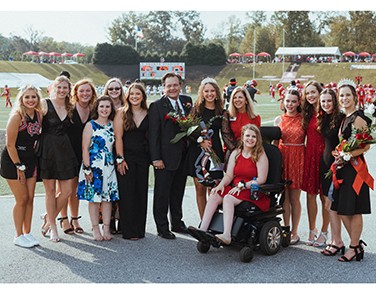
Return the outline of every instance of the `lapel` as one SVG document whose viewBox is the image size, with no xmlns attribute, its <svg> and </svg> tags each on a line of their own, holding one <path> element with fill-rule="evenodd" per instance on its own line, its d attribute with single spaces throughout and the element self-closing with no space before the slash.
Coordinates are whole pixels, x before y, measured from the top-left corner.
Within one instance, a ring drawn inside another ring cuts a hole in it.
<svg viewBox="0 0 376 296">
<path fill-rule="evenodd" d="M 170 101 L 167 97 L 168 96 L 163 96 L 161 99 L 162 106 L 167 112 L 167 113 L 171 111 L 174 111 L 175 110 L 172 105 Z"/>
<path fill-rule="evenodd" d="M 179 96 L 179 98 L 184 110 L 184 114 L 187 116 L 190 112 L 191 108 L 191 106 L 188 106 L 188 101 L 184 98 L 186 97 L 183 97 Z"/>
</svg>

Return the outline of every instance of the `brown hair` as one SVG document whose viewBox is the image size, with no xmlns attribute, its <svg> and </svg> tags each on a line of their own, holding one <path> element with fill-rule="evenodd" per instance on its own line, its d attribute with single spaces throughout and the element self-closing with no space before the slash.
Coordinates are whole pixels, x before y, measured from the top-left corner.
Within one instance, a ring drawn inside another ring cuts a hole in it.
<svg viewBox="0 0 376 296">
<path fill-rule="evenodd" d="M 194 105 L 194 107 L 191 112 L 192 114 L 196 114 L 200 116 L 202 116 L 205 108 L 205 101 L 203 93 L 204 87 L 208 84 L 212 85 L 214 88 L 216 93 L 215 106 L 215 115 L 222 115 L 223 111 L 224 101 L 223 102 L 221 91 L 218 85 L 215 80 L 210 78 L 205 78 L 201 83 L 198 90 L 198 95 Z"/>
<path fill-rule="evenodd" d="M 99 97 L 94 103 L 91 115 L 91 119 L 98 119 L 99 116 L 98 111 L 98 107 L 101 101 L 109 101 L 111 104 L 111 112 L 108 118 L 109 120 L 113 120 L 115 116 L 115 107 L 113 101 L 110 96 L 104 95 L 103 95 Z"/>
<path fill-rule="evenodd" d="M 85 78 L 85 79 L 80 80 L 77 82 L 75 84 L 71 92 L 71 100 L 72 104 L 74 104 L 79 101 L 78 96 L 78 88 L 83 85 L 88 84 L 90 87 L 92 91 L 92 96 L 89 103 L 90 108 L 93 106 L 94 102 L 97 98 L 95 87 L 91 79 L 89 79 Z"/>
<path fill-rule="evenodd" d="M 329 94 L 331 96 L 333 104 L 333 114 L 332 118 L 330 122 L 330 129 L 334 129 L 336 125 L 336 123 L 338 123 L 341 118 L 341 113 L 339 104 L 336 93 L 334 90 L 330 89 L 324 89 L 320 94 L 320 96 L 325 94 Z M 317 129 L 320 133 L 324 127 L 324 125 L 323 118 L 328 115 L 327 114 L 322 108 L 320 103 L 319 110 L 319 111 L 317 115 Z"/>
<path fill-rule="evenodd" d="M 317 90 L 319 94 L 321 93 L 323 88 L 319 82 L 315 81 L 311 80 L 313 81 L 309 81 L 305 86 L 303 92 L 303 99 L 302 114 L 303 116 L 302 123 L 304 130 L 306 130 L 308 126 L 310 120 L 315 111 L 313 105 L 309 103 L 306 99 L 306 90 L 308 86 L 313 85 Z"/>
<path fill-rule="evenodd" d="M 139 83 L 132 83 L 129 87 L 127 92 L 125 96 L 125 102 L 124 106 L 118 111 L 123 113 L 123 117 L 124 129 L 126 131 L 132 130 L 136 128 L 136 125 L 133 119 L 133 113 L 132 106 L 129 102 L 130 93 L 133 88 L 140 90 L 142 94 L 143 98 L 141 102 L 141 108 L 145 110 L 147 110 L 148 109 L 147 104 L 147 95 L 145 89 L 143 85 Z"/>
</svg>

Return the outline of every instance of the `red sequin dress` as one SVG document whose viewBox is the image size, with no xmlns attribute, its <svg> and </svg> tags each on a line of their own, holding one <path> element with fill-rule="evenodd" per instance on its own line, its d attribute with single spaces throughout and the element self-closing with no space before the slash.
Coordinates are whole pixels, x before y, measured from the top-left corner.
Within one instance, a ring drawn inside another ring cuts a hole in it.
<svg viewBox="0 0 376 296">
<path fill-rule="evenodd" d="M 325 146 L 325 142 L 324 138 L 321 133 L 317 132 L 317 120 L 316 113 L 314 113 L 311 118 L 308 125 L 307 130 L 306 152 L 305 154 L 303 182 L 302 190 L 309 194 L 313 194 L 317 195 L 321 192 L 320 171 L 320 165 L 322 157 L 324 152 Z"/>
<path fill-rule="evenodd" d="M 247 182 L 251 181 L 255 177 L 257 177 L 257 167 L 255 163 L 252 158 L 245 158 L 241 153 L 237 158 L 234 170 L 234 178 L 232 182 L 233 186 L 229 185 L 225 187 L 224 193 L 220 195 L 223 197 L 235 186 L 241 181 Z M 258 200 L 250 200 L 250 189 L 245 189 L 240 192 L 238 196 L 236 194 L 234 197 L 241 200 L 251 202 L 257 206 L 261 211 L 267 211 L 270 207 L 270 201 L 269 197 L 264 194 L 259 192 L 259 196 Z"/>
<path fill-rule="evenodd" d="M 285 114 L 281 116 L 281 121 L 278 126 L 280 127 L 282 133 L 281 138 L 279 142 L 279 148 L 282 154 L 283 168 L 282 172 L 282 176 L 284 180 L 291 180 L 292 184 L 287 188 L 292 189 L 301 189 L 303 180 L 304 160 L 305 151 L 305 147 L 304 143 L 306 134 L 302 126 L 302 116 L 299 112 L 296 116 L 289 116 Z"/>
</svg>

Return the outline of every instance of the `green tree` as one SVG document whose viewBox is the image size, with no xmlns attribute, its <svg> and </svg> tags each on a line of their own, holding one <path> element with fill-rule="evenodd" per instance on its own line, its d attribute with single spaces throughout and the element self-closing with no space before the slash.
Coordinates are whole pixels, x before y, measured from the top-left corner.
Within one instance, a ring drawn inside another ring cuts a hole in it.
<svg viewBox="0 0 376 296">
<path fill-rule="evenodd" d="M 196 11 L 177 11 L 175 13 L 178 19 L 182 26 L 182 31 L 185 38 L 185 41 L 190 42 L 197 44 L 202 43 L 204 38 L 205 29 L 203 24 L 200 18 L 200 14 Z"/>
</svg>

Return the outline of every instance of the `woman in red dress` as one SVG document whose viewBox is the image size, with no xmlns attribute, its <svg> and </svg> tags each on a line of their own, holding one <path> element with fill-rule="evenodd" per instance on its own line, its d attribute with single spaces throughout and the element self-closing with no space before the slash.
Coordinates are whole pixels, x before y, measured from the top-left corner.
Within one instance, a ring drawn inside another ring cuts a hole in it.
<svg viewBox="0 0 376 296">
<path fill-rule="evenodd" d="M 260 128 L 261 124 L 261 120 L 260 116 L 255 113 L 253 102 L 250 97 L 249 93 L 246 88 L 238 87 L 232 92 L 228 109 L 223 115 L 224 117 L 222 121 L 222 133 L 223 139 L 225 146 L 226 155 L 225 159 L 227 160 L 230 154 L 236 147 L 239 140 L 241 136 L 242 131 L 242 127 L 247 124 L 253 124 Z"/>
<path fill-rule="evenodd" d="M 242 127 L 241 141 L 238 148 L 231 153 L 226 173 L 218 186 L 212 189 L 204 213 L 199 230 L 207 231 L 213 216 L 217 209 L 218 205 L 223 204 L 223 214 L 224 230 L 223 234 L 216 235 L 217 239 L 222 243 L 227 245 L 231 243 L 231 231 L 234 214 L 234 208 L 243 201 L 251 202 L 262 211 L 267 211 L 270 206 L 270 199 L 265 195 L 260 192 L 258 200 L 250 200 L 250 188 L 252 183 L 264 184 L 267 178 L 268 172 L 268 159 L 262 146 L 262 138 L 259 130 L 254 124 L 248 124 Z M 255 176 L 257 180 L 253 180 Z"/>
<path fill-rule="evenodd" d="M 291 185 L 288 186 L 285 191 L 285 199 L 283 205 L 284 212 L 283 217 L 285 226 L 290 226 L 290 219 L 291 221 L 291 244 L 295 244 L 299 242 L 300 238 L 298 234 L 298 230 L 301 214 L 301 210 L 300 197 L 303 179 L 303 174 L 305 147 L 304 143 L 306 134 L 302 125 L 302 118 L 300 102 L 300 93 L 296 90 L 290 90 L 287 94 L 284 100 L 284 114 L 276 118 L 274 124 L 275 125 L 280 127 L 282 135 L 280 140 L 274 143 L 278 146 L 282 154 L 283 168 L 282 175 L 283 179 L 292 181 Z"/>
<path fill-rule="evenodd" d="M 329 225 L 329 216 L 328 211 L 325 210 L 325 198 L 321 191 L 320 172 L 320 165 L 325 146 L 324 138 L 318 130 L 317 119 L 317 115 L 319 108 L 319 99 L 322 88 L 321 84 L 316 81 L 310 81 L 305 86 L 303 93 L 303 126 L 307 133 L 306 144 L 305 165 L 304 170 L 302 190 L 307 193 L 307 210 L 310 230 L 307 244 L 320 247 L 326 244 L 328 227 Z M 320 195 L 322 214 L 322 223 L 320 235 L 318 231 L 316 227 L 316 220 L 318 209 L 316 198 L 319 193 Z"/>
</svg>

